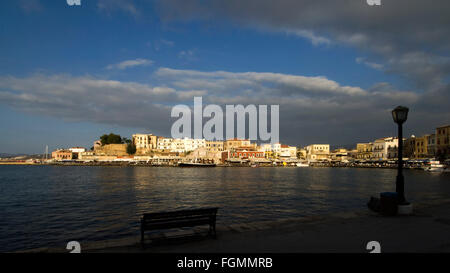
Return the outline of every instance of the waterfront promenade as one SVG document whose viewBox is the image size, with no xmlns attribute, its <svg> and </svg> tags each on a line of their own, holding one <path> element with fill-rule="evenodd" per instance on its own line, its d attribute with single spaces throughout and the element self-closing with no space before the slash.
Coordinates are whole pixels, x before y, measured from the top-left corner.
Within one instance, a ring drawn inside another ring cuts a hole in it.
<svg viewBox="0 0 450 273">
<path fill-rule="evenodd" d="M 249 252 L 292 253 L 325 252 L 330 253 L 352 252 L 367 253 L 366 244 L 370 241 L 378 241 L 381 245 L 381 252 L 450 252 L 450 199 L 415 204 L 415 212 L 413 216 L 390 217 L 384 217 L 367 210 L 321 216 L 287 219 L 276 221 L 256 222 L 249 224 L 238 224 L 226 226 L 218 226 L 218 240 L 194 237 L 190 238 L 184 237 L 176 239 L 163 239 L 154 245 L 150 245 L 144 250 L 139 246 L 139 237 L 99 242 L 82 245 L 82 252 L 159 253 L 170 253 L 174 252 L 185 253 L 244 253 Z M 31 252 L 65 252 L 65 250 L 43 248 Z M 182 233 L 165 233 L 169 238 Z M 184 232 L 184 235 L 192 234 L 201 230 L 195 228 L 194 232 Z"/>
</svg>

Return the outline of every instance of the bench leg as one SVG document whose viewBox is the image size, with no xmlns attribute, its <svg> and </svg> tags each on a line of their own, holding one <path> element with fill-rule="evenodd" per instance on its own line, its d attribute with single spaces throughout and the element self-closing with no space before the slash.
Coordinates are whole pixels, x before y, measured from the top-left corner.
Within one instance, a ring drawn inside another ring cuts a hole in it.
<svg viewBox="0 0 450 273">
<path fill-rule="evenodd" d="M 144 235 L 144 231 L 141 227 L 141 244 L 142 248 L 145 248 Z"/>
<path fill-rule="evenodd" d="M 215 223 L 211 224 L 210 223 L 209 232 L 208 234 L 210 235 L 215 239 L 217 238 L 216 233 L 216 227 Z"/>
</svg>

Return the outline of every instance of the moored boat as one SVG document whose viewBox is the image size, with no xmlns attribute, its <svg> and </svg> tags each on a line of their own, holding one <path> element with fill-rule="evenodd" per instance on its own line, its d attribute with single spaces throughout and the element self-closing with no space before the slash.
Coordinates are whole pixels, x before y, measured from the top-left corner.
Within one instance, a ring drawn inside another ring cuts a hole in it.
<svg viewBox="0 0 450 273">
<path fill-rule="evenodd" d="M 423 168 L 425 171 L 434 172 L 443 172 L 445 169 L 445 165 L 439 163 L 441 162 L 437 161 L 431 161 Z"/>
<path fill-rule="evenodd" d="M 209 163 L 193 162 L 181 162 L 177 165 L 180 167 L 214 167 L 217 165 L 214 163 Z"/>
</svg>

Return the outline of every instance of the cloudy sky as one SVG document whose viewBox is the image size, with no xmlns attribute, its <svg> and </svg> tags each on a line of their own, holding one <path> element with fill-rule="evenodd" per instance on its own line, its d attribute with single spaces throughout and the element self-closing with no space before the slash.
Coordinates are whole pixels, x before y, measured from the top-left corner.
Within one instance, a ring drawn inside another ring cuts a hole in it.
<svg viewBox="0 0 450 273">
<path fill-rule="evenodd" d="M 277 0 L 208 0 L 81 0 L 82 6 L 68 6 L 65 0 L 20 0 L 1 2 L 0 8 L 0 153 L 42 153 L 48 144 L 50 149 L 71 146 L 91 147 L 94 140 L 104 133 L 115 132 L 128 137 L 137 132 L 169 136 L 174 119 L 170 117 L 170 109 L 177 104 L 193 104 L 193 96 L 203 96 L 203 104 L 280 104 L 280 140 L 285 144 L 304 145 L 315 143 L 329 143 L 333 145 L 347 145 L 397 134 L 389 111 L 399 104 L 410 107 L 410 116 L 405 129 L 407 134 L 421 135 L 434 132 L 435 127 L 450 123 L 450 2 L 446 0 L 421 1 L 417 0 L 398 0 L 382 1 L 382 6 L 368 6 L 365 0 Z"/>
</svg>

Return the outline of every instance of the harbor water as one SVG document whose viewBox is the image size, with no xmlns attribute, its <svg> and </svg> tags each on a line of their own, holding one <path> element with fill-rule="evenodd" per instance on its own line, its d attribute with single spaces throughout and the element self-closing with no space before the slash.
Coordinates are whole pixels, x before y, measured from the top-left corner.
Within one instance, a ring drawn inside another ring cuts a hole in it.
<svg viewBox="0 0 450 273">
<path fill-rule="evenodd" d="M 274 220 L 285 218 L 326 214 L 337 212 L 365 209 L 370 196 L 375 196 L 382 192 L 395 190 L 396 169 L 352 168 L 305 168 L 283 167 L 238 168 L 226 167 L 204 168 L 148 167 L 57 166 L 28 166 L 0 165 L 0 252 L 63 246 L 69 241 L 76 240 L 81 242 L 105 240 L 139 235 L 139 219 L 143 213 L 203 207 L 219 207 L 218 225 L 248 222 Z M 450 198 L 450 173 L 432 173 L 419 170 L 404 170 L 407 201 L 416 202 Z"/>
</svg>

